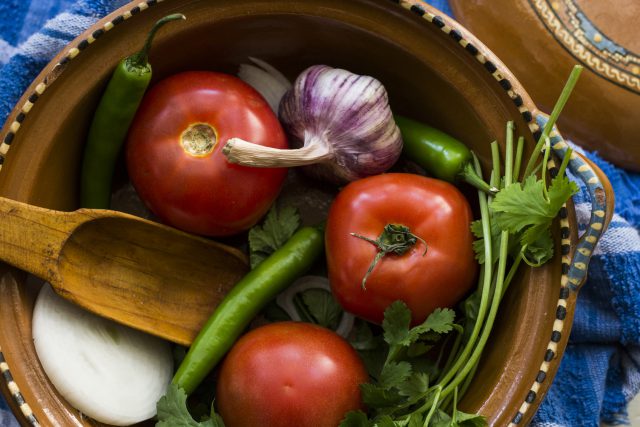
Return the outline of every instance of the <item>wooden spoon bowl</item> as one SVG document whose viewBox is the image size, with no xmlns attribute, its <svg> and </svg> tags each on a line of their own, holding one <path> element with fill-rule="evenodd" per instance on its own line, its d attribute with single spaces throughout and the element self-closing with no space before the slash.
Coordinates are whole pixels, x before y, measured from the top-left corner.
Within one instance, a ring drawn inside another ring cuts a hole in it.
<svg viewBox="0 0 640 427">
<path fill-rule="evenodd" d="M 154 81 L 180 71 L 202 69 L 236 73 L 239 65 L 252 56 L 267 60 L 291 78 L 309 65 L 322 63 L 377 77 L 386 85 L 394 112 L 430 123 L 469 145 L 480 157 L 486 168 L 490 158 L 490 140 L 503 141 L 506 121 L 513 120 L 518 133 L 526 137 L 525 156 L 530 153 L 540 132 L 539 113 L 530 97 L 501 61 L 461 25 L 418 0 L 311 0 L 301 1 L 265 0 L 174 0 L 142 2 L 136 0 L 96 23 L 57 55 L 27 90 L 0 133 L 0 153 L 6 153 L 0 174 L 0 196 L 58 210 L 76 210 L 80 158 L 90 118 L 109 76 L 118 61 L 139 47 L 152 23 L 169 13 L 182 12 L 188 20 L 159 32 L 150 60 L 154 68 Z M 574 289 L 583 281 L 585 271 L 575 267 L 573 255 L 578 241 L 575 213 L 569 203 L 555 231 L 556 257 L 541 269 L 523 269 L 510 286 L 489 345 L 479 365 L 477 375 L 462 402 L 463 410 L 485 414 L 492 425 L 526 424 L 548 389 L 567 341 L 576 298 Z M 39 284 L 29 281 L 23 272 L 3 266 L 0 270 L 0 347 L 12 382 L 3 385 L 6 396 L 25 425 L 88 426 L 97 424 L 81 416 L 58 395 L 39 365 L 31 339 L 31 312 Z M 604 215 L 595 217 L 600 231 L 604 228 L 612 206 L 612 195 L 605 179 L 578 157 L 571 161 L 572 168 L 582 170 L 599 203 L 594 207 Z M 554 140 L 554 146 L 562 147 L 561 140 Z M 583 254 L 594 248 L 581 247 Z M 300 201 L 308 195 L 298 192 Z"/>
<path fill-rule="evenodd" d="M 0 241 L 4 244 L 0 249 L 0 259 L 49 282 L 58 294 L 95 313 L 179 344 L 189 346 L 220 301 L 248 270 L 248 258 L 237 249 L 135 216 L 113 211 L 83 209 L 73 212 L 62 212 L 37 207 L 0 197 Z"/>
</svg>

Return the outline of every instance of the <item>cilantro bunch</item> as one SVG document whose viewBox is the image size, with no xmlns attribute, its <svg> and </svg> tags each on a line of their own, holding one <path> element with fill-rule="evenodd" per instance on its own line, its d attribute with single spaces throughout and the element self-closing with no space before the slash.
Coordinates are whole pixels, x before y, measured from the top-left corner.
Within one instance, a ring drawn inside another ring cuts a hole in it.
<svg viewBox="0 0 640 427">
<path fill-rule="evenodd" d="M 484 417 L 464 413 L 457 409 L 458 403 L 472 380 L 481 355 L 489 339 L 503 295 L 522 261 L 531 266 L 540 266 L 552 258 L 554 251 L 551 229 L 553 221 L 566 201 L 579 190 L 566 176 L 565 172 L 571 155 L 571 148 L 567 151 L 555 177 L 547 183 L 547 167 L 551 154 L 550 133 L 582 70 L 581 66 L 575 66 L 563 91 L 522 174 L 521 170 L 524 139 L 519 137 L 514 148 L 514 126 L 512 122 L 507 123 L 504 157 L 504 171 L 497 142 L 491 143 L 492 165 L 490 185 L 500 190 L 495 196 L 478 191 L 481 218 L 473 223 L 470 228 L 477 238 L 473 246 L 481 268 L 478 286 L 475 292 L 461 304 L 462 319 L 456 325 L 453 310 L 437 310 L 421 325 L 409 329 L 410 312 L 398 301 L 387 309 L 383 326 L 387 357 L 381 363 L 381 368 L 372 370 L 373 383 L 361 386 L 364 401 L 370 410 L 367 414 L 361 411 L 348 413 L 340 427 L 390 427 L 394 426 L 425 427 L 487 426 Z M 425 362 L 427 352 L 432 354 L 437 348 L 435 362 Z M 474 158 L 476 172 L 482 177 L 482 171 L 478 159 Z"/>
<path fill-rule="evenodd" d="M 439 345 L 451 333 L 461 336 L 463 328 L 454 322 L 455 312 L 450 309 L 437 309 L 421 324 L 410 329 L 411 313 L 405 303 L 396 301 L 386 309 L 383 324 L 383 342 L 362 353 L 374 379 L 372 383 L 362 384 L 361 389 L 364 403 L 372 410 L 368 415 L 361 411 L 355 411 L 347 414 L 340 427 L 432 426 L 447 426 L 451 425 L 472 426 L 485 426 L 485 421 L 481 416 L 465 413 L 455 408 L 456 400 L 446 400 L 441 383 L 432 384 L 433 380 L 445 371 L 439 369 L 446 346 Z M 378 355 L 382 353 L 386 355 L 381 364 L 370 360 L 372 355 Z M 455 405 L 450 414 L 442 408 L 448 403 Z M 427 357 L 436 350 L 437 357 Z"/>
</svg>

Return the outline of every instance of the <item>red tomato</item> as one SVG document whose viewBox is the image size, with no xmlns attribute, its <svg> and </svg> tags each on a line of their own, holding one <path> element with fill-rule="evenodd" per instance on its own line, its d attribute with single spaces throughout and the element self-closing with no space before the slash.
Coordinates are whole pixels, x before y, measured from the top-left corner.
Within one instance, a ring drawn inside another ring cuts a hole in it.
<svg viewBox="0 0 640 427">
<path fill-rule="evenodd" d="M 220 414 L 227 427 L 336 427 L 348 411 L 362 409 L 359 385 L 368 381 L 368 375 L 361 360 L 355 350 L 341 337 L 332 331 L 316 325 L 300 322 L 279 322 L 260 327 L 251 331 L 239 339 L 225 358 L 221 368 L 215 400 Z"/>
<path fill-rule="evenodd" d="M 236 77 L 220 73 L 200 71 L 180 73 L 167 78 L 154 85 L 145 96 L 131 127 L 126 148 L 126 159 L 129 176 L 141 199 L 161 221 L 186 231 L 211 236 L 231 235 L 250 228 L 265 214 L 277 196 L 286 175 L 286 169 L 269 169 L 245 167 L 228 163 L 221 150 L 229 138 L 238 137 L 257 144 L 279 148 L 287 148 L 286 138 L 277 118 L 261 95 Z"/>
<path fill-rule="evenodd" d="M 374 176 L 350 183 L 338 194 L 329 211 L 325 235 L 330 284 L 334 294 L 344 309 L 372 322 L 382 323 L 385 308 L 398 299 L 404 301 L 413 313 L 413 324 L 421 323 L 437 307 L 451 307 L 465 295 L 475 283 L 477 267 L 472 246 L 473 237 L 470 228 L 472 213 L 467 200 L 454 186 L 446 182 L 412 174 L 390 173 Z M 374 240 L 378 239 L 387 224 L 402 224 L 419 238 L 414 246 L 402 255 L 388 254 L 379 261 L 367 279 L 365 290 L 362 286 L 362 281 L 378 251 L 375 245 L 350 234 L 354 233 Z"/>
</svg>

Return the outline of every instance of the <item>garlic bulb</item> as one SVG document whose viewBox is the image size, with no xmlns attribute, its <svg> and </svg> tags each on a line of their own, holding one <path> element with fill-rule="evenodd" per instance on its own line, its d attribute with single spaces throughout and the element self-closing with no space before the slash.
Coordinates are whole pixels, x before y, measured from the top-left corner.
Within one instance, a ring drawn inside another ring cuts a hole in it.
<svg viewBox="0 0 640 427">
<path fill-rule="evenodd" d="M 374 77 L 357 75 L 345 70 L 322 65 L 315 65 L 302 72 L 280 102 L 279 118 L 290 139 L 290 143 L 295 149 L 281 150 L 255 145 L 237 138 L 228 139 L 223 151 L 230 162 L 253 167 L 280 167 L 303 166 L 314 175 L 336 183 L 343 183 L 384 172 L 396 162 L 402 152 L 402 139 L 389 106 L 387 93 L 383 85 Z"/>
</svg>

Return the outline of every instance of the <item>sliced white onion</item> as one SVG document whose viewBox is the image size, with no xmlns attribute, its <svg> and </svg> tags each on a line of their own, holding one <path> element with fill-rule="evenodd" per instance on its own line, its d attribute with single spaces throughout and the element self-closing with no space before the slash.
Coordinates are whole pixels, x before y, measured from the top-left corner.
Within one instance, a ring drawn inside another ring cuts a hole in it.
<svg viewBox="0 0 640 427">
<path fill-rule="evenodd" d="M 33 338 L 37 355 L 50 381 L 67 402 L 85 415 L 104 423 L 120 426 L 130 425 L 153 417 L 156 413 L 156 403 L 166 391 L 172 377 L 173 361 L 170 343 L 92 314 L 60 297 L 46 284 L 39 293 L 33 313 Z"/>
<path fill-rule="evenodd" d="M 238 73 L 238 77 L 247 83 L 259 92 L 269 104 L 274 113 L 278 114 L 279 103 L 286 91 L 290 89 L 292 85 L 290 81 L 280 72 L 275 68 L 266 62 L 257 58 L 248 57 L 255 65 L 251 64 L 241 64 Z"/>
<path fill-rule="evenodd" d="M 321 276 L 312 276 L 311 275 L 301 277 L 297 280 L 283 292 L 278 295 L 275 302 L 295 321 L 301 321 L 302 319 L 292 299 L 298 294 L 310 289 L 322 289 L 331 293 L 331 290 L 328 278 Z M 344 311 L 335 332 L 345 338 L 348 337 L 354 325 L 355 317 L 350 313 Z"/>
</svg>

